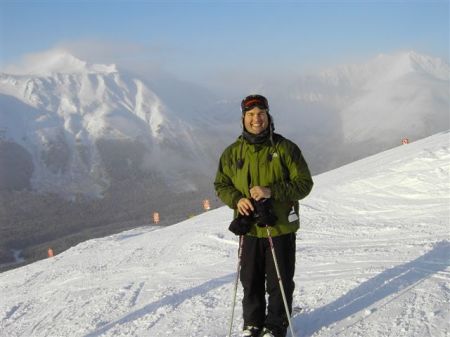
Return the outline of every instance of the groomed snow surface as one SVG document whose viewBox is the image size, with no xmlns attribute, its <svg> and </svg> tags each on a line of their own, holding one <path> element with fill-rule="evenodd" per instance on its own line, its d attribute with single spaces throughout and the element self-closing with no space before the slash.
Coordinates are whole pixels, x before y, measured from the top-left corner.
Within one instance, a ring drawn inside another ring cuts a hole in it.
<svg viewBox="0 0 450 337">
<path fill-rule="evenodd" d="M 292 317 L 297 337 L 315 336 L 372 337 L 381 336 L 450 337 L 450 222 L 450 134 L 445 132 L 365 159 L 315 177 L 315 187 L 312 194 L 301 202 L 301 228 L 297 237 L 296 289 L 294 295 L 294 306 L 303 308 Z M 237 260 L 238 240 L 227 228 L 233 213 L 225 206 L 169 227 L 161 228 L 146 226 L 105 238 L 87 241 L 55 257 L 0 274 L 0 335 L 31 337 L 164 336 L 222 337 L 227 335 Z M 240 300 L 243 292 L 239 286 L 233 336 L 238 336 L 242 324 Z"/>
</svg>

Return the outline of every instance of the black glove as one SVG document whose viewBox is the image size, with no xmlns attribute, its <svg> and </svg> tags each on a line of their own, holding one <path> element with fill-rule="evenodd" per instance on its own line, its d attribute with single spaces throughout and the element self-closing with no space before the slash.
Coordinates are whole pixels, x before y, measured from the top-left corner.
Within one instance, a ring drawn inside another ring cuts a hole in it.
<svg viewBox="0 0 450 337">
<path fill-rule="evenodd" d="M 263 199 L 254 202 L 255 211 L 254 212 L 253 217 L 259 227 L 274 226 L 277 220 L 277 218 L 274 213 L 273 210 L 272 205 L 272 201 L 269 197 L 268 199 Z"/>
<path fill-rule="evenodd" d="M 228 229 L 236 235 L 243 235 L 247 234 L 250 230 L 252 225 L 252 223 L 254 223 L 253 215 L 243 215 L 239 214 L 237 218 L 234 219 L 231 223 Z"/>
</svg>

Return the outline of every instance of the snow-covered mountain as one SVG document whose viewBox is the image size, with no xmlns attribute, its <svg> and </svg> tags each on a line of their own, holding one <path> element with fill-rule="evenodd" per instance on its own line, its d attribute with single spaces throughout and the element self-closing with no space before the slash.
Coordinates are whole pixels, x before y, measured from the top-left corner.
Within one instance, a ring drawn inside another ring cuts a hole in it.
<svg viewBox="0 0 450 337">
<path fill-rule="evenodd" d="M 8 73 L 0 73 L 0 156 L 9 160 L 0 161 L 0 189 L 10 190 L 28 188 L 65 194 L 100 196 L 115 180 L 135 176 L 139 179 L 151 177 L 174 190 L 197 190 L 200 183 L 212 178 L 220 151 L 240 134 L 240 97 L 221 97 L 196 86 L 170 80 L 141 78 L 122 71 L 116 65 L 90 64 L 64 51 L 52 50 L 30 59 L 22 65 L 7 68 Z M 412 52 L 405 52 L 389 55 L 381 55 L 363 64 L 344 65 L 299 78 L 295 82 L 284 85 L 263 85 L 260 92 L 268 96 L 277 131 L 297 142 L 305 153 L 313 172 L 321 172 L 397 145 L 404 136 L 416 140 L 449 128 L 449 83 L 450 69 L 448 64 L 437 58 Z"/>
<path fill-rule="evenodd" d="M 293 84 L 278 90 L 276 86 L 267 90 L 276 93 L 276 103 L 284 108 L 279 115 L 275 113 L 276 121 L 280 122 L 288 134 L 293 138 L 298 138 L 300 144 L 305 144 L 305 151 L 311 153 L 309 157 L 321 157 L 315 165 L 321 172 L 328 162 L 328 168 L 338 166 L 397 145 L 403 137 L 416 140 L 450 128 L 450 69 L 449 64 L 438 58 L 421 54 L 411 51 L 386 55 L 382 54 L 364 63 L 341 65 L 298 78 Z"/>
<path fill-rule="evenodd" d="M 304 309 L 294 314 L 293 321 L 297 337 L 363 336 L 444 337 L 450 335 L 450 267 L 450 239 L 448 230 L 450 225 L 450 135 L 449 131 L 390 150 L 314 177 L 315 185 L 312 194 L 301 202 L 301 228 L 297 238 L 297 265 L 295 279 L 294 305 Z M 101 239 L 90 240 L 52 258 L 0 274 L 0 329 L 2 336 L 20 337 L 167 336 L 193 336 L 226 337 L 237 261 L 237 238 L 227 230 L 233 212 L 225 206 L 166 228 L 143 227 Z M 233 337 L 237 336 L 241 324 L 241 306 L 237 303 Z M 243 297 L 239 286 L 238 299 Z"/>
<path fill-rule="evenodd" d="M 392 55 L 380 55 L 366 64 L 343 67 L 334 72 L 325 72 L 321 75 L 328 79 L 333 78 L 336 86 L 343 87 L 352 92 L 350 99 L 341 111 L 343 131 L 346 143 L 357 141 L 364 141 L 389 137 L 393 132 L 417 138 L 423 135 L 435 132 L 434 128 L 438 125 L 448 124 L 450 119 L 448 94 L 449 90 L 450 67 L 440 59 L 420 55 L 414 52 Z"/>
<path fill-rule="evenodd" d="M 23 69 L 24 74 L 0 74 L 0 127 L 3 150 L 16 158 L 13 166 L 3 162 L 2 172 L 7 176 L 15 176 L 18 170 L 27 172 L 20 181 L 6 179 L 3 184 L 19 184 L 11 188 L 31 186 L 39 191 L 63 192 L 68 195 L 77 193 L 96 196 L 109 186 L 111 178 L 124 173 L 116 171 L 118 166 L 129 172 L 140 170 L 154 172 L 164 177 L 168 183 L 176 184 L 180 172 L 178 168 L 199 174 L 208 172 L 195 163 L 206 159 L 201 154 L 201 146 L 192 135 L 193 127 L 173 113 L 150 87 L 142 81 L 120 73 L 114 65 L 88 64 L 65 52 L 53 52 L 46 54 L 42 63 Z M 185 179 L 180 190 L 196 189 L 194 184 Z"/>
</svg>

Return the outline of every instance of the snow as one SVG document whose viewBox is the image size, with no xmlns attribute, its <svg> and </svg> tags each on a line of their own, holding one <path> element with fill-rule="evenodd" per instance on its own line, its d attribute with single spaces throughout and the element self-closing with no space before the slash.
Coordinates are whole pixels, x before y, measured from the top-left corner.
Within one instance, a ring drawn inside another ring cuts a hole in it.
<svg viewBox="0 0 450 337">
<path fill-rule="evenodd" d="M 292 318 L 297 337 L 363 336 L 450 337 L 450 244 L 449 240 L 450 198 L 450 132 L 444 132 L 422 140 L 398 147 L 315 177 L 313 193 L 301 202 L 301 228 L 297 237 L 297 260 L 295 280 L 294 306 L 300 307 Z M 237 259 L 237 238 L 227 230 L 232 214 L 230 209 L 221 207 L 169 227 L 145 226 L 105 238 L 90 240 L 52 258 L 0 274 L 0 335 L 9 337 L 121 336 L 196 336 L 222 337 L 227 334 Z M 242 322 L 240 301 L 243 292 L 239 286 L 233 337 L 237 336 Z"/>
</svg>

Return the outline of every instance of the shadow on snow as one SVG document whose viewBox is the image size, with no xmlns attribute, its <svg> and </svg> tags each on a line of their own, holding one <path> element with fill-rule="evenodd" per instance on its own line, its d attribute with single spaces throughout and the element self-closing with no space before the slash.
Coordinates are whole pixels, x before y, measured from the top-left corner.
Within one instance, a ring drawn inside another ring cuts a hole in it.
<svg viewBox="0 0 450 337">
<path fill-rule="evenodd" d="M 440 241 L 429 252 L 411 262 L 391 268 L 372 278 L 331 303 L 308 313 L 301 314 L 293 319 L 294 328 L 297 333 L 297 337 L 308 337 L 323 328 L 347 318 L 371 306 L 378 301 L 405 290 L 434 274 L 445 269 L 450 263 L 450 241 Z M 97 337 L 119 325 L 125 324 L 136 320 L 165 306 L 177 307 L 190 298 L 203 294 L 234 280 L 235 274 L 230 274 L 206 282 L 198 286 L 169 295 L 104 326 L 84 336 L 87 337 Z M 151 323 L 147 329 L 155 325 L 163 317 L 161 316 Z"/>
<path fill-rule="evenodd" d="M 169 306 L 175 308 L 182 304 L 184 301 L 199 295 L 201 295 L 232 281 L 236 274 L 230 274 L 209 281 L 192 288 L 181 291 L 164 297 L 159 300 L 149 304 L 140 309 L 133 312 L 117 320 L 103 326 L 95 331 L 84 336 L 87 337 L 94 337 L 99 336 L 119 325 L 125 324 L 137 320 L 145 315 L 153 313 L 163 306 Z M 161 315 L 160 317 L 153 321 L 150 325 L 146 327 L 148 329 L 155 325 L 165 315 Z"/>
<path fill-rule="evenodd" d="M 387 270 L 350 291 L 346 294 L 333 302 L 326 305 L 311 312 L 305 313 L 300 315 L 293 320 L 293 324 L 298 337 L 307 337 L 312 335 L 321 329 L 351 316 L 369 307 L 379 301 L 414 285 L 432 275 L 445 269 L 450 263 L 450 241 L 442 241 L 435 244 L 432 250 L 420 257 L 410 262 Z"/>
</svg>

